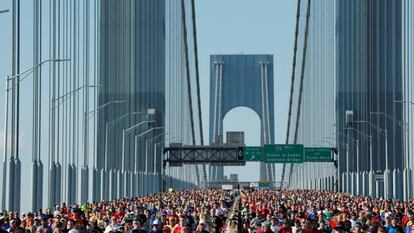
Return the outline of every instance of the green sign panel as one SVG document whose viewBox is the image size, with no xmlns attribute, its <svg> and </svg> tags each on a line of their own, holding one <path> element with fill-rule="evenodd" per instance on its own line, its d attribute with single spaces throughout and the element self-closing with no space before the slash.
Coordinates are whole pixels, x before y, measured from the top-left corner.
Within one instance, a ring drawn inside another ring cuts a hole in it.
<svg viewBox="0 0 414 233">
<path fill-rule="evenodd" d="M 264 156 L 263 161 L 267 163 L 303 163 L 304 161 L 304 146 L 301 144 L 273 144 L 271 145 L 264 145 Z"/>
<path fill-rule="evenodd" d="M 269 182 L 266 180 L 260 180 L 259 183 L 259 188 L 269 188 Z"/>
<path fill-rule="evenodd" d="M 243 160 L 248 161 L 261 161 L 262 159 L 262 147 L 243 147 Z"/>
<path fill-rule="evenodd" d="M 259 183 L 259 188 L 269 188 L 269 183 Z"/>
<path fill-rule="evenodd" d="M 311 147 L 313 148 L 305 148 L 305 161 L 322 162 L 328 162 L 332 161 L 331 150 L 331 148 Z"/>
</svg>

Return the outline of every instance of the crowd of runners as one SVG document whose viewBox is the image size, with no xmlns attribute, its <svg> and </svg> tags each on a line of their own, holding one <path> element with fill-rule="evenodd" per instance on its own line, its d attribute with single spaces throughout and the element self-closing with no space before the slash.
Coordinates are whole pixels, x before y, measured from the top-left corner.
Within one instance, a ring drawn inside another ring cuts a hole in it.
<svg viewBox="0 0 414 233">
<path fill-rule="evenodd" d="M 23 214 L 4 211 L 0 213 L 0 232 L 9 232 L 22 233 L 26 232 L 53 233 L 67 232 L 72 233 L 124 233 L 216 233 L 228 231 L 230 225 L 237 225 L 239 233 L 313 233 L 342 232 L 414 233 L 414 201 L 404 202 L 393 200 L 376 199 L 367 197 L 352 196 L 345 194 L 312 190 L 254 190 L 232 191 L 206 189 L 204 190 L 188 190 L 176 192 L 149 195 L 137 198 L 116 200 L 108 202 L 85 203 L 81 205 L 58 205 L 51 209 Z"/>
</svg>

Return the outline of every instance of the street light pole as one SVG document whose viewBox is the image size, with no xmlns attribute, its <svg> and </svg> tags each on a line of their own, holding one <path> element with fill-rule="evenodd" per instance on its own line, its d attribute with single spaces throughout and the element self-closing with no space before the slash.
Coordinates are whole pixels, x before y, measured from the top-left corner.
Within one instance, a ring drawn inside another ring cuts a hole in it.
<svg viewBox="0 0 414 233">
<path fill-rule="evenodd" d="M 367 192 L 370 196 L 374 196 L 374 192 L 375 188 L 374 183 L 375 185 L 375 175 L 373 172 L 373 165 L 372 146 L 372 136 L 361 132 L 360 130 L 348 126 L 347 129 L 353 130 L 363 137 L 364 139 L 368 139 L 369 145 L 369 160 L 370 162 L 369 167 L 369 171 L 367 171 L 368 175 L 368 191 L 366 191 L 366 181 L 367 183 L 365 176 L 367 174 L 362 173 L 363 180 L 362 187 L 363 193 L 361 194 L 365 195 Z M 360 171 L 359 163 L 359 159 L 358 157 L 357 165 L 358 175 Z M 359 174 L 357 177 L 357 182 L 358 182 L 357 186 L 359 190 L 359 182 L 360 184 L 359 178 Z"/>
<path fill-rule="evenodd" d="M 387 135 L 387 131 L 388 130 L 384 129 L 385 141 L 385 153 L 386 151 L 385 156 L 386 156 L 385 161 L 386 159 L 385 168 L 387 170 L 389 170 L 388 159 L 388 144 Z"/>
<path fill-rule="evenodd" d="M 125 118 L 131 115 L 138 115 L 143 113 L 141 112 L 129 112 L 117 118 L 112 121 L 105 124 L 105 152 L 104 169 L 102 170 L 101 181 L 101 200 L 112 200 L 113 197 L 114 199 L 115 189 L 116 189 L 113 184 L 114 183 L 113 176 L 115 172 L 114 169 L 119 169 L 119 168 L 112 165 L 110 169 L 108 167 L 109 164 L 112 164 L 112 155 L 110 159 L 109 158 L 109 130 L 113 127 L 119 122 Z M 110 192 L 105 192 L 105 190 L 107 190 Z M 109 176 L 111 178 L 108 178 L 108 174 Z"/>
<path fill-rule="evenodd" d="M 372 160 L 372 145 L 371 136 L 361 132 L 360 130 L 350 127 L 347 127 L 347 129 L 353 130 L 362 136 L 363 136 L 364 139 L 368 139 L 369 141 L 369 145 L 370 153 L 369 151 L 370 157 L 371 162 Z M 358 157 L 357 162 L 357 167 L 358 173 L 360 169 L 359 168 L 359 164 L 360 162 Z"/>
<path fill-rule="evenodd" d="M 46 63 L 51 62 L 64 62 L 72 60 L 70 59 L 47 59 L 34 66 L 23 71 L 18 74 L 16 74 L 12 76 L 8 76 L 7 81 L 11 81 L 12 80 L 17 79 L 17 82 L 23 81 L 18 78 L 24 74 L 27 74 L 33 72 L 34 69 L 39 67 Z"/>
<path fill-rule="evenodd" d="M 131 115 L 138 115 L 143 113 L 141 112 L 130 112 L 121 116 L 110 122 L 107 122 L 105 126 L 105 166 L 104 166 L 106 171 L 108 168 L 108 157 L 109 159 L 108 150 L 108 144 L 109 132 L 110 128 L 114 127 L 116 123 L 117 123 L 121 120 Z"/>
<path fill-rule="evenodd" d="M 407 128 L 406 129 L 407 124 L 406 123 L 399 120 L 395 119 L 389 115 L 383 112 L 370 112 L 371 115 L 381 115 L 386 117 L 392 120 L 398 124 L 405 132 Z M 405 154 L 404 158 L 405 162 L 405 167 L 408 168 L 408 165 L 407 160 L 408 162 L 408 158 Z M 384 130 L 385 138 L 387 138 L 387 131 L 386 129 Z M 388 159 L 386 159 L 386 169 L 388 169 Z M 387 139 L 385 142 L 386 151 L 388 151 L 387 148 Z"/>
<path fill-rule="evenodd" d="M 148 123 L 155 123 L 155 121 L 149 121 L 145 120 L 147 121 L 143 121 L 127 129 L 122 130 L 122 165 L 121 163 L 122 167 L 121 169 L 124 173 L 125 169 L 126 171 L 125 166 L 125 156 L 126 150 L 125 151 L 126 142 L 125 144 L 126 134 L 128 133 L 132 130 L 137 128 L 143 124 Z"/>
<path fill-rule="evenodd" d="M 134 142 L 136 143 L 135 145 L 136 149 L 138 147 L 138 143 L 137 145 L 139 139 L 146 134 L 154 130 L 163 129 L 163 127 L 154 127 L 152 128 L 151 128 L 140 134 L 135 136 L 136 141 Z M 145 173 L 149 172 L 148 171 L 148 161 L 146 161 L 145 164 Z M 135 155 L 135 168 L 137 164 L 137 162 L 136 164 L 137 160 L 137 155 Z M 147 157 L 146 160 L 148 159 Z"/>
<path fill-rule="evenodd" d="M 146 149 L 147 151 L 148 143 L 148 142 L 157 140 L 157 139 L 161 137 L 162 136 L 167 135 L 169 134 L 161 133 L 151 138 L 146 140 L 145 143 Z M 155 165 L 156 161 L 155 160 L 157 159 L 154 159 L 153 169 L 152 167 L 153 172 L 157 171 L 156 170 Z M 153 158 L 155 158 L 154 156 Z"/>
<path fill-rule="evenodd" d="M 5 123 L 4 147 L 4 151 L 3 170 L 3 178 L 2 197 L 2 209 L 6 209 L 6 197 L 7 177 L 7 169 L 8 141 L 8 108 L 9 100 L 8 102 L 9 95 L 8 88 L 9 90 L 9 86 L 8 77 L 6 80 L 6 84 L 5 103 L 5 108 L 4 115 Z"/>
<path fill-rule="evenodd" d="M 414 102 L 412 101 L 400 100 L 396 100 L 393 102 L 400 103 L 408 103 L 414 105 Z"/>
<path fill-rule="evenodd" d="M 370 143 L 369 148 L 370 146 L 370 154 L 369 152 L 370 160 L 370 170 L 373 170 L 373 162 L 372 147 L 372 137 L 373 136 L 369 135 L 369 139 Z"/>
<path fill-rule="evenodd" d="M 81 196 L 81 201 L 82 203 L 87 200 L 89 191 L 89 187 L 88 183 L 89 179 L 88 158 L 88 123 L 90 114 L 95 114 L 98 112 L 111 105 L 125 103 L 127 100 L 113 100 L 115 101 L 110 101 L 97 107 L 97 108 L 88 112 L 84 111 L 84 117 L 83 126 L 84 130 L 83 139 L 83 154 L 84 152 L 83 166 L 82 170 L 83 174 L 81 178 L 81 185 L 82 189 Z M 93 193 L 91 198 L 94 199 L 99 196 L 98 191 L 99 193 L 99 187 L 97 187 L 98 183 L 97 176 L 98 178 L 97 171 L 97 164 L 93 164 L 93 170 L 92 175 L 93 173 L 92 183 L 93 181 L 92 188 Z M 96 158 L 93 159 L 96 161 Z"/>
<path fill-rule="evenodd" d="M 9 12 L 9 9 L 4 9 L 6 10 L 0 10 L 0 15 L 1 13 L 5 13 Z"/>
<path fill-rule="evenodd" d="M 398 124 L 401 128 L 401 129 L 406 130 L 407 124 L 407 123 L 396 119 L 393 117 L 383 112 L 370 112 L 371 115 L 381 115 L 386 117 L 392 120 L 393 122 Z"/>
<path fill-rule="evenodd" d="M 87 122 L 90 118 L 89 117 L 88 118 L 89 114 L 94 114 L 102 110 L 106 107 L 112 104 L 117 104 L 124 103 L 127 101 L 125 100 L 117 100 L 113 101 L 110 101 L 97 107 L 97 108 L 88 112 L 84 112 L 84 153 L 84 166 L 87 166 L 87 157 L 88 153 L 87 142 L 88 137 L 87 136 L 88 131 Z M 70 94 L 69 92 L 68 94 Z M 95 164 L 94 165 L 95 167 Z"/>
<path fill-rule="evenodd" d="M 154 173 L 160 173 L 162 169 L 158 171 L 157 170 L 157 165 L 158 167 L 161 163 L 162 165 L 162 158 L 158 158 L 155 159 L 154 169 Z M 163 139 L 155 143 L 154 144 L 154 148 L 156 148 L 158 144 L 165 143 L 166 138 L 161 138 Z M 154 140 L 163 135 L 167 136 L 168 135 L 170 134 L 166 133 L 168 134 L 163 134 L 163 133 L 151 139 Z M 178 139 L 178 137 L 168 137 L 169 140 L 176 139 Z M 161 157 L 162 155 L 162 150 L 161 152 Z M 160 161 L 159 160 L 157 164 L 157 161 L 159 159 Z"/>
<path fill-rule="evenodd" d="M 139 127 L 144 124 L 155 123 L 155 121 L 151 120 L 145 120 L 126 129 L 122 130 L 122 150 L 121 169 L 120 176 L 124 176 L 123 177 L 119 177 L 119 186 L 117 190 L 118 197 L 120 197 L 127 194 L 129 189 L 127 185 L 128 183 L 127 171 L 125 162 L 126 150 L 126 144 L 125 139 L 126 141 L 126 135 L 130 133 L 133 130 Z"/>
<path fill-rule="evenodd" d="M 360 164 L 359 155 L 359 141 L 358 139 L 354 140 L 356 141 L 356 150 L 357 148 L 356 154 L 356 158 L 357 162 L 356 169 L 357 174 L 359 175 L 359 170 L 360 172 L 359 167 L 360 169 L 359 164 Z"/>
<path fill-rule="evenodd" d="M 102 85 L 83 85 L 71 91 L 60 96 L 56 98 L 52 99 L 52 101 L 55 105 L 54 104 L 52 108 L 56 108 L 60 105 L 65 101 L 67 97 L 69 97 L 78 91 L 82 90 L 84 88 L 95 88 L 102 87 Z M 62 98 L 63 100 L 60 102 L 59 102 Z"/>
<path fill-rule="evenodd" d="M 139 139 L 150 132 L 151 132 L 154 130 L 162 129 L 165 127 L 153 127 L 149 129 L 138 135 L 135 135 L 135 147 L 134 166 L 134 171 L 138 172 L 137 161 L 138 163 L 138 145 Z M 143 190 L 141 190 L 144 195 L 147 194 L 148 189 L 147 185 L 150 183 L 148 179 L 148 152 L 147 154 L 148 149 L 146 146 L 145 163 L 145 170 L 143 174 Z M 136 186 L 134 185 L 137 182 L 132 182 L 133 184 L 132 186 Z M 135 189 L 134 187 L 130 190 L 134 190 Z M 138 194 L 140 190 L 137 190 Z"/>
<path fill-rule="evenodd" d="M 385 159 L 386 161 L 385 166 L 385 170 L 387 170 L 389 169 L 388 164 L 388 156 L 387 135 L 387 130 L 385 129 L 383 129 L 375 125 L 370 122 L 366 121 L 355 121 L 351 123 L 365 123 L 369 125 L 377 131 L 384 136 L 385 140 Z"/>
<path fill-rule="evenodd" d="M 5 143 L 3 171 L 3 186 L 2 207 L 12 210 L 20 205 L 20 198 L 18 197 L 13 203 L 13 198 L 9 197 L 18 196 L 20 196 L 15 194 L 19 194 L 21 189 L 19 180 L 21 175 L 20 172 L 22 171 L 17 171 L 15 167 L 18 164 L 10 162 L 13 158 L 18 163 L 20 163 L 18 156 L 15 159 L 13 153 L 10 158 L 9 169 L 7 169 L 8 137 L 8 121 L 9 95 L 9 91 L 14 89 L 14 86 L 19 84 L 23 79 L 20 79 L 21 76 L 25 74 L 27 75 L 33 72 L 37 68 L 48 62 L 59 62 L 70 61 L 70 59 L 48 59 L 43 61 L 38 64 L 31 67 L 17 74 L 8 75 L 6 79 L 5 110 Z M 12 208 L 7 208 L 6 203 L 6 199 L 10 200 L 9 201 L 8 206 Z M 16 137 L 12 131 L 11 140 Z M 9 81 L 13 81 L 10 88 Z M 7 10 L 0 12 L 2 13 L 9 12 Z M 7 177 L 9 177 L 9 181 L 7 184 Z M 16 109 L 11 109 L 13 113 Z M 5 198 L 8 193 L 9 198 Z M 32 190 L 33 193 L 39 193 L 37 192 Z M 18 120 L 15 124 L 19 124 Z M 12 113 L 12 117 L 15 115 Z M 37 181 L 41 183 L 41 180 Z M 17 129 L 19 128 L 17 125 Z M 34 194 L 30 195 L 33 196 Z M 18 134 L 18 132 L 15 133 Z M 8 192 L 5 191 L 8 190 Z"/>
<path fill-rule="evenodd" d="M 385 129 L 383 129 L 375 125 L 368 121 L 363 120 L 361 121 L 354 121 L 351 123 L 363 123 L 367 124 L 371 127 L 373 128 L 382 135 L 384 136 L 385 140 L 385 162 L 384 181 L 384 197 L 389 199 L 391 183 L 390 174 L 388 163 L 388 149 L 387 130 Z"/>
<path fill-rule="evenodd" d="M 343 144 L 345 144 L 346 152 L 346 166 L 345 170 L 346 172 L 345 190 L 342 190 L 346 192 L 351 192 L 351 188 L 350 175 L 351 177 L 350 170 L 350 164 L 349 145 L 349 140 L 348 140 Z M 355 138 L 348 135 L 347 134 L 347 138 L 352 140 L 355 145 L 357 150 L 356 150 L 357 168 L 359 165 L 359 144 L 358 139 L 355 139 Z M 340 133 L 333 133 L 336 135 L 343 135 Z M 336 138 L 332 138 L 335 140 L 336 140 Z M 330 138 L 329 136 L 328 138 Z"/>
<path fill-rule="evenodd" d="M 405 130 L 405 134 L 404 138 L 405 142 L 406 142 L 404 146 L 406 147 L 405 154 L 405 162 L 403 174 L 404 174 L 403 183 L 403 192 L 404 196 L 403 198 L 405 201 L 411 198 L 412 186 L 412 177 L 410 165 L 410 137 L 409 122 L 411 121 L 407 120 L 409 121 L 404 122 Z M 402 100 L 396 100 L 393 102 L 400 103 L 404 103 L 414 105 L 414 102 L 410 101 Z M 410 111 L 409 106 L 407 106 L 407 108 L 406 112 Z"/>
<path fill-rule="evenodd" d="M 350 187 L 349 174 L 350 176 L 349 171 L 349 143 L 347 140 L 346 145 L 346 149 L 347 147 L 346 152 L 346 175 L 345 190 L 343 191 L 348 192 L 349 192 Z"/>
<path fill-rule="evenodd" d="M 340 184 L 339 163 L 340 156 L 338 148 L 339 149 L 338 143 L 341 146 L 345 148 L 346 148 L 347 145 L 345 143 L 335 140 L 335 141 L 337 144 L 334 144 L 327 140 L 319 140 L 319 142 L 323 142 L 327 143 L 332 146 L 336 148 L 337 149 L 336 158 L 335 175 L 336 182 L 335 183 L 335 190 L 336 192 L 343 191 L 345 190 L 340 190 Z"/>
</svg>

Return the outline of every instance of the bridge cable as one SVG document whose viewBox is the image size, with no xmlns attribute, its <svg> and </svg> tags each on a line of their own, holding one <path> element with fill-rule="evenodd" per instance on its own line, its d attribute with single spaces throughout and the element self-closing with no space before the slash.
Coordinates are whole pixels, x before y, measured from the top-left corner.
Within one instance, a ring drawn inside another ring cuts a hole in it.
<svg viewBox="0 0 414 233">
<path fill-rule="evenodd" d="M 195 59 L 196 79 L 197 94 L 198 108 L 199 125 L 200 131 L 200 145 L 204 145 L 203 131 L 202 118 L 201 102 L 200 93 L 200 84 L 199 69 L 198 56 L 197 35 L 196 27 L 195 6 L 195 1 L 193 0 L 191 1 L 192 9 L 192 19 L 193 33 L 194 53 Z M 203 181 L 207 183 L 206 165 L 203 164 L 202 166 L 203 172 Z"/>
<path fill-rule="evenodd" d="M 308 0 L 307 12 L 306 19 L 305 35 L 304 42 L 304 46 L 302 58 L 301 80 L 300 83 L 298 104 L 297 107 L 297 113 L 295 131 L 294 143 L 297 143 L 298 132 L 299 122 L 298 118 L 299 119 L 301 112 L 301 107 L 303 90 L 304 72 L 306 63 L 307 47 L 308 36 L 309 28 L 309 22 L 310 14 L 311 0 Z M 292 176 L 294 163 L 293 165 L 293 162 L 290 166 L 288 184 L 289 187 L 290 185 L 291 180 Z"/>
<path fill-rule="evenodd" d="M 181 9 L 182 23 L 184 36 L 184 40 L 185 60 L 186 72 L 187 86 L 188 100 L 190 115 L 191 126 L 192 140 L 193 145 L 196 145 L 195 135 L 194 126 L 193 111 L 192 100 L 191 91 L 190 72 L 189 65 L 188 44 L 187 33 L 186 20 L 185 9 L 184 0 L 181 0 Z M 200 180 L 198 168 L 196 165 L 196 175 L 198 184 L 200 184 Z"/>
<path fill-rule="evenodd" d="M 300 10 L 301 0 L 298 0 L 297 5 L 296 21 L 295 36 L 294 52 L 293 57 L 292 77 L 291 78 L 290 98 L 289 103 L 288 120 L 287 125 L 286 144 L 290 143 L 289 142 L 290 127 L 291 121 L 291 112 L 292 106 L 293 92 L 295 79 L 296 59 L 297 52 L 298 36 L 299 25 L 300 15 Z M 282 170 L 282 178 L 281 176 L 282 185 L 283 187 L 283 183 L 285 174 L 286 165 L 284 162 Z"/>
</svg>

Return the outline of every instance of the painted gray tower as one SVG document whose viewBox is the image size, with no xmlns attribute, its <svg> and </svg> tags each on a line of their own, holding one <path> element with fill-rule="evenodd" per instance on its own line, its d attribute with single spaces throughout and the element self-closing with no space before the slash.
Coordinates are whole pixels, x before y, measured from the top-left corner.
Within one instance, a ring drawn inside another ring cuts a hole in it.
<svg viewBox="0 0 414 233">
<path fill-rule="evenodd" d="M 274 141 L 274 94 L 273 87 L 274 83 L 273 78 L 273 55 L 210 55 L 210 62 L 210 130 L 210 144 L 221 144 L 223 141 L 223 120 L 226 113 L 237 107 L 242 106 L 250 108 L 257 113 L 261 121 L 261 145 L 266 144 L 272 144 Z M 275 170 L 273 165 L 260 163 L 260 179 L 266 179 L 273 182 Z M 222 166 L 210 166 L 210 180 L 223 180 L 224 174 L 224 170 Z"/>
</svg>

